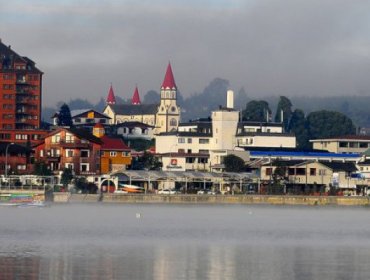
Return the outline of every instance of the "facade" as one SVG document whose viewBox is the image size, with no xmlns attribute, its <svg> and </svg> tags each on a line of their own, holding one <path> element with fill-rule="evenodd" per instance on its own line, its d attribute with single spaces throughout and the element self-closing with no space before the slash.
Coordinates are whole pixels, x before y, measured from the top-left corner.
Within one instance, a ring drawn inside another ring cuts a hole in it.
<svg viewBox="0 0 370 280">
<path fill-rule="evenodd" d="M 107 105 L 103 113 L 111 118 L 110 123 L 113 124 L 117 124 L 127 122 L 141 122 L 147 125 L 153 126 L 155 127 L 154 132 L 157 133 L 174 131 L 177 129 L 180 119 L 180 109 L 177 103 L 177 88 L 170 63 L 168 65 L 164 80 L 161 87 L 160 97 L 160 104 L 141 104 L 139 93 L 137 87 L 136 87 L 133 95 L 131 104 L 116 104 L 115 99 L 112 95 L 111 90 L 108 94 L 107 101 Z"/>
<path fill-rule="evenodd" d="M 348 135 L 350 136 L 345 136 L 333 138 L 320 139 L 310 140 L 313 145 L 313 149 L 324 150 L 335 153 L 362 153 L 366 151 L 370 146 L 370 136 L 360 135 Z"/>
<path fill-rule="evenodd" d="M 285 185 L 289 192 L 290 189 L 299 187 L 302 192 L 328 192 L 330 187 L 347 195 L 359 195 L 367 192 L 367 188 L 370 181 L 368 182 L 357 176 L 358 172 L 355 163 L 331 162 L 305 161 L 300 160 L 282 161 L 276 161 L 264 164 L 261 168 L 261 181 L 268 183 L 273 181 L 278 168 L 280 168 L 280 179 L 283 180 Z"/>
<path fill-rule="evenodd" d="M 156 152 L 159 154 L 177 153 L 182 154 L 200 154 L 209 156 L 212 151 L 230 151 L 242 148 L 246 146 L 261 147 L 280 147 L 295 148 L 296 144 L 295 135 L 282 133 L 282 124 L 272 123 L 265 123 L 258 125 L 253 122 L 239 122 L 239 112 L 232 108 L 232 91 L 228 91 L 228 102 L 227 107 L 221 107 L 217 110 L 213 111 L 209 119 L 179 124 L 177 131 L 156 135 Z M 212 166 L 222 164 L 222 160 L 220 157 L 216 162 L 212 162 L 209 158 L 207 164 L 209 170 L 211 170 Z"/>
<path fill-rule="evenodd" d="M 71 128 L 59 128 L 46 136 L 41 143 L 35 146 L 35 161 L 45 163 L 56 175 L 66 168 L 72 169 L 75 175 L 89 175 L 100 174 L 100 154 L 101 146 L 103 143 L 100 139 L 91 134 L 83 130 Z"/>
<path fill-rule="evenodd" d="M 128 165 L 131 165 L 132 159 L 131 153 L 131 149 L 127 146 L 121 138 L 114 138 L 106 136 L 104 128 L 102 124 L 96 124 L 93 130 L 94 136 L 98 137 L 102 142 L 100 149 L 100 160 L 101 174 L 107 174 L 119 170 L 125 170 Z"/>
<path fill-rule="evenodd" d="M 30 174 L 33 170 L 33 164 L 32 166 L 31 161 L 32 149 L 28 148 L 21 145 L 14 144 L 7 142 L 0 142 L 0 174 L 14 175 L 15 174 L 19 175 L 26 174 Z M 7 170 L 5 170 L 7 164 Z"/>
<path fill-rule="evenodd" d="M 127 140 L 136 139 L 152 140 L 154 137 L 154 126 L 151 126 L 146 124 L 142 122 L 123 122 L 125 123 L 120 123 L 116 125 L 116 131 L 117 135 L 121 136 Z"/>
<path fill-rule="evenodd" d="M 1 110 L 0 119 L 0 130 L 24 130 L 39 129 L 41 122 L 41 103 L 42 81 L 42 72 L 35 67 L 35 63 L 29 58 L 19 55 L 8 46 L 4 45 L 0 39 L 0 106 Z"/>
</svg>

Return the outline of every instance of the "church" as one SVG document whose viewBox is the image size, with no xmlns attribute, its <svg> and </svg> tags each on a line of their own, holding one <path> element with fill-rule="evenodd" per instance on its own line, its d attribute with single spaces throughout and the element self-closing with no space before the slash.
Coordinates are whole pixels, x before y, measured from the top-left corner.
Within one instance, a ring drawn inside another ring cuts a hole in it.
<svg viewBox="0 0 370 280">
<path fill-rule="evenodd" d="M 107 104 L 103 112 L 106 115 L 111 118 L 110 120 L 110 124 L 118 124 L 126 122 L 140 122 L 154 127 L 154 133 L 156 134 L 174 131 L 177 131 L 180 120 L 180 108 L 177 104 L 177 88 L 171 66 L 169 62 L 160 92 L 160 104 L 141 104 L 138 88 L 136 87 L 130 104 L 116 104 L 116 100 L 114 94 L 112 86 L 110 88 L 106 101 Z"/>
</svg>

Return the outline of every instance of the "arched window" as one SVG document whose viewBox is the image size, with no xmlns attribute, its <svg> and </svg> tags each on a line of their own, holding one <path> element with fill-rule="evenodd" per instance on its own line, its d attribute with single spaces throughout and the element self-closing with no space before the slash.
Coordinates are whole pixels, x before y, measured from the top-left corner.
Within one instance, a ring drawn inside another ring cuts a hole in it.
<svg viewBox="0 0 370 280">
<path fill-rule="evenodd" d="M 172 113 L 173 112 L 177 111 L 176 110 L 176 109 L 173 105 L 171 108 Z"/>
<path fill-rule="evenodd" d="M 170 126 L 177 126 L 177 120 L 174 118 L 173 117 L 170 121 Z"/>
</svg>

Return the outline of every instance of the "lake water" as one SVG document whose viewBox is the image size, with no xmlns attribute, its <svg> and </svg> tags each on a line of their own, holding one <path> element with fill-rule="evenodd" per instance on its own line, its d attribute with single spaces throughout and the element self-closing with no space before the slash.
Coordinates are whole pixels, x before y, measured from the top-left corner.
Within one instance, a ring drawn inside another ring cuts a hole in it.
<svg viewBox="0 0 370 280">
<path fill-rule="evenodd" d="M 370 208 L 322 207 L 242 206 L 168 205 L 120 205 L 92 204 L 80 205 L 74 204 L 56 205 L 45 208 L 32 208 L 0 207 L 0 279 L 162 279 L 324 279 L 370 279 Z"/>
</svg>

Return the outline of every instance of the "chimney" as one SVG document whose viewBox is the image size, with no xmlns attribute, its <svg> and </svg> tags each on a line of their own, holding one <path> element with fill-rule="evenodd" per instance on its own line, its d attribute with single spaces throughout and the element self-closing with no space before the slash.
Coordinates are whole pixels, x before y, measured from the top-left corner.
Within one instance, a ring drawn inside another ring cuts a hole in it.
<svg viewBox="0 0 370 280">
<path fill-rule="evenodd" d="M 227 93 L 227 103 L 226 107 L 232 109 L 234 109 L 234 92 L 232 90 L 228 90 Z"/>
</svg>

